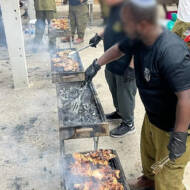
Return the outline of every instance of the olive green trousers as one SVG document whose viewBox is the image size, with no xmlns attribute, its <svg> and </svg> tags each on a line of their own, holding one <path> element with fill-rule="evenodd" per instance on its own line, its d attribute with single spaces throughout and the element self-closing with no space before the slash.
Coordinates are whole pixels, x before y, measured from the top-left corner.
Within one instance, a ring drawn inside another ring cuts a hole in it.
<svg viewBox="0 0 190 190">
<path fill-rule="evenodd" d="M 102 19 L 103 17 L 105 24 L 109 16 L 110 11 L 110 7 L 106 4 L 105 0 L 99 0 L 100 5 L 101 7 L 101 9 Z"/>
<path fill-rule="evenodd" d="M 172 31 L 178 35 L 178 36 L 184 40 L 188 35 L 190 35 L 190 23 L 186 23 L 178 19 L 176 22 Z M 190 49 L 190 42 L 187 43 L 187 44 Z M 188 32 L 189 34 L 187 34 Z"/>
<path fill-rule="evenodd" d="M 170 137 L 169 133 L 166 132 L 158 128 L 152 124 L 150 122 L 147 115 L 145 115 L 145 117 L 142 129 L 141 136 L 141 155 L 143 171 L 144 175 L 148 178 L 155 181 L 155 190 L 184 190 L 186 189 L 184 185 L 183 186 L 183 181 L 184 171 L 187 164 L 190 160 L 190 137 L 188 137 L 187 144 L 187 150 L 185 154 L 174 162 L 169 162 L 163 169 L 159 174 L 154 176 L 152 173 L 151 166 L 156 162 L 161 160 L 169 154 L 167 147 L 169 143 L 169 139 Z"/>
<path fill-rule="evenodd" d="M 76 31 L 77 31 L 78 37 L 79 38 L 83 39 L 85 34 L 86 26 L 87 28 L 88 18 L 88 5 L 86 3 L 76 6 L 71 6 L 70 4 L 69 9 L 69 14 L 71 26 L 71 32 L 72 36 L 74 36 Z"/>
<path fill-rule="evenodd" d="M 36 11 L 36 18 L 37 20 L 35 26 L 35 34 L 34 43 L 37 47 L 40 44 L 43 38 L 44 32 L 45 32 L 46 22 L 46 20 L 49 26 L 51 19 L 57 18 L 56 17 L 56 12 L 54 11 Z M 51 37 L 48 31 L 49 39 L 49 49 L 51 49 L 55 48 L 56 40 L 56 38 L 55 37 Z"/>
</svg>

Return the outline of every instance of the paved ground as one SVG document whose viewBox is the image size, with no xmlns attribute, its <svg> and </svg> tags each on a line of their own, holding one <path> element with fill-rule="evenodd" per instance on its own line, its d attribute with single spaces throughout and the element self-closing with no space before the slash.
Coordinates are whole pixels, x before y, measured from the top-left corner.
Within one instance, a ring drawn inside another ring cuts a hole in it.
<svg viewBox="0 0 190 190">
<path fill-rule="evenodd" d="M 59 161 L 59 147 L 57 109 L 55 86 L 51 81 L 49 57 L 47 53 L 43 52 L 27 58 L 30 83 L 31 87 L 27 89 L 19 90 L 14 90 L 12 87 L 11 68 L 8 61 L 0 60 L 0 114 L 1 112 L 0 121 L 0 190 L 60 190 L 60 177 L 62 166 Z M 141 127 L 144 115 L 144 110 L 138 94 L 136 98 L 135 121 L 135 125 L 137 130 L 136 134 L 130 135 L 120 139 L 115 139 L 108 137 L 102 137 L 100 140 L 100 148 L 109 148 L 117 150 L 123 166 L 127 179 L 141 175 L 141 164 L 139 150 L 139 144 Z M 111 96 L 104 78 L 104 69 L 102 69 L 94 81 L 97 91 L 104 109 L 106 113 L 114 111 Z M 70 140 L 66 142 L 66 150 L 68 154 L 73 152 L 93 150 L 93 143 L 92 139 L 82 139 L 78 140 Z M 81 53 L 81 57 L 85 68 L 91 63 L 93 59 L 100 56 L 103 51 L 103 47 L 101 43 L 96 50 L 91 48 Z M 103 30 L 99 27 L 94 27 L 87 30 L 85 45 L 90 37 L 94 35 L 96 31 Z M 188 179 L 190 178 L 190 165 L 185 172 L 185 182 L 190 189 L 190 183 Z M 116 126 L 119 123 L 110 123 L 110 129 Z"/>
</svg>

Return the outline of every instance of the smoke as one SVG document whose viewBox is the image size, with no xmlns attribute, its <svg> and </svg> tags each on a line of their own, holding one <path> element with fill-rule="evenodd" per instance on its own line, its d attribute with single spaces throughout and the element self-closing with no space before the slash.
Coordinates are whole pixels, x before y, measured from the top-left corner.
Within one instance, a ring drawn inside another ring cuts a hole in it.
<svg viewBox="0 0 190 190">
<path fill-rule="evenodd" d="M 30 53 L 34 53 L 41 54 L 39 53 L 49 52 L 49 44 L 48 31 L 48 27 L 45 25 L 44 27 L 44 23 L 40 22 L 38 22 L 38 26 L 36 26 L 36 24 L 37 20 L 35 18 L 34 20 L 30 20 L 30 22 L 24 28 L 23 34 L 24 32 L 25 46 L 26 52 Z M 40 28 L 41 29 L 40 33 L 39 31 L 36 31 L 36 27 Z"/>
<path fill-rule="evenodd" d="M 101 181 L 96 179 L 92 177 L 93 178 L 84 177 L 72 174 L 71 168 L 75 161 L 72 156 L 73 155 L 68 155 L 63 157 L 60 160 L 60 164 L 62 172 L 61 176 L 63 177 L 62 186 L 63 189 L 66 190 L 83 189 L 87 189 L 85 188 L 84 188 L 85 184 L 89 186 L 90 188 L 90 185 L 93 185 L 93 190 L 97 190 L 100 189 L 101 183 Z M 93 169 L 94 170 L 98 169 L 98 166 L 95 166 L 94 164 Z M 80 188 L 75 187 L 78 185 L 82 185 L 83 187 L 78 187 Z"/>
</svg>

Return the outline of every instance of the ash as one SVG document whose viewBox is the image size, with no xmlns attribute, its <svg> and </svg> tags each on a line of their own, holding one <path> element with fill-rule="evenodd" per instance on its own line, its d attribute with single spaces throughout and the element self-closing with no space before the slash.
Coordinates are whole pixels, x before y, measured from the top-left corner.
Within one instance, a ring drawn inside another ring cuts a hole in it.
<svg viewBox="0 0 190 190">
<path fill-rule="evenodd" d="M 101 119 L 97 108 L 96 105 L 93 94 L 88 85 L 86 87 L 82 88 L 81 89 L 81 84 L 82 83 L 79 82 L 75 83 L 65 83 L 65 84 L 58 87 L 58 103 L 59 111 L 61 115 L 64 125 L 64 126 L 68 127 L 77 126 L 96 124 L 101 122 Z M 77 112 L 73 111 L 73 102 L 77 102 L 79 106 Z"/>
</svg>

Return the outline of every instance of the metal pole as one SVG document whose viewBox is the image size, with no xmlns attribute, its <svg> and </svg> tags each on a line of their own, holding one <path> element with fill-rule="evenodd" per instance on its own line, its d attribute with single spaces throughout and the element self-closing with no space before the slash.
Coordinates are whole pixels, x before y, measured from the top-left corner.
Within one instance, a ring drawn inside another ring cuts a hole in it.
<svg viewBox="0 0 190 190">
<path fill-rule="evenodd" d="M 99 137 L 93 137 L 94 143 L 94 150 L 97 151 L 98 150 L 99 142 Z"/>
<path fill-rule="evenodd" d="M 94 0 L 88 0 L 89 10 L 90 26 L 91 25 L 93 24 L 94 17 L 93 19 L 93 8 Z"/>
<path fill-rule="evenodd" d="M 61 156 L 62 158 L 65 154 L 65 142 L 62 138 L 60 141 L 60 150 Z"/>
<path fill-rule="evenodd" d="M 0 3 L 2 11 L 2 16 L 4 23 L 6 37 L 10 61 L 12 68 L 13 77 L 14 81 L 14 87 L 17 88 L 23 88 L 28 87 L 29 84 L 28 79 L 28 75 L 27 68 L 25 51 L 24 44 L 24 40 L 22 26 L 20 10 L 19 4 L 19 0 L 1 0 Z"/>
</svg>

